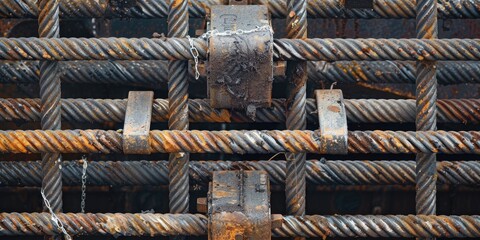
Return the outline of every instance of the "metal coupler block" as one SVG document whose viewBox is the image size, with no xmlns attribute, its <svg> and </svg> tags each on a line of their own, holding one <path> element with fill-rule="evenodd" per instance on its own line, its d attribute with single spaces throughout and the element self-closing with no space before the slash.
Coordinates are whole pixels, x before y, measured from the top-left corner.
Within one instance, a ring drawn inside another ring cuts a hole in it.
<svg viewBox="0 0 480 240">
<path fill-rule="evenodd" d="M 271 29 L 269 14 L 267 7 L 258 5 L 231 5 L 229 6 L 212 6 L 210 27 L 209 52 L 207 67 L 208 88 L 211 105 L 216 108 L 247 109 L 247 113 L 255 113 L 256 107 L 270 107 L 273 77 L 273 33 Z"/>
<path fill-rule="evenodd" d="M 319 121 L 320 143 L 321 149 L 321 153 L 328 154 L 348 154 L 348 134 L 346 114 L 342 91 L 337 89 L 331 90 L 315 90 Z"/>
<path fill-rule="evenodd" d="M 263 171 L 217 171 L 213 172 L 213 178 L 210 184 L 208 202 L 209 226 L 209 240 L 243 240 L 241 239 L 256 240 L 271 239 L 272 222 L 274 223 L 279 221 L 272 221 L 272 217 L 270 213 L 270 189 L 268 175 Z"/>
<path fill-rule="evenodd" d="M 151 91 L 129 91 L 125 121 L 123 131 L 123 150 L 125 154 L 150 154 L 150 139 L 149 134 L 151 122 L 153 99 L 154 93 Z"/>
</svg>

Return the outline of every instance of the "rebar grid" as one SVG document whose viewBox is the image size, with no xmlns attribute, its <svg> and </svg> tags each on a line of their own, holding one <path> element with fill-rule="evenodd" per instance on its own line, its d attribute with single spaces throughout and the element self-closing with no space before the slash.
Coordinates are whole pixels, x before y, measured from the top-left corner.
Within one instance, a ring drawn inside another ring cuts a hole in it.
<svg viewBox="0 0 480 240">
<path fill-rule="evenodd" d="M 388 215 L 383 216 L 361 215 L 343 215 L 329 216 L 311 215 L 302 217 L 296 216 L 282 216 L 283 223 L 281 227 L 273 230 L 274 236 L 279 237 L 293 237 L 297 236 L 308 237 L 443 237 L 480 237 L 480 216 L 475 215 L 471 216 Z M 59 218 L 65 225 L 66 230 L 73 235 L 83 235 L 146 236 L 185 235 L 201 236 L 207 233 L 207 217 L 199 214 L 159 214 L 145 213 L 141 214 L 103 213 L 94 214 L 70 213 L 59 213 Z M 56 234 L 50 223 L 50 215 L 46 213 L 0 213 L 0 235 L 6 236 L 13 235 L 31 235 Z"/>
<path fill-rule="evenodd" d="M 61 83 L 57 74 L 58 62 L 50 61 L 40 62 L 40 89 L 41 111 L 41 125 L 43 130 L 61 130 L 61 106 L 60 102 L 61 96 Z M 42 152 L 42 173 L 43 177 L 42 184 L 42 190 L 51 207 L 51 210 L 46 202 L 43 211 L 57 213 L 62 211 L 63 202 L 62 201 L 62 187 L 61 164 L 61 156 L 57 151 L 52 151 Z M 60 38 L 59 0 L 38 0 L 38 6 L 40 11 L 38 18 L 39 25 L 38 32 L 40 38 Z M 62 239 L 54 234 L 48 234 L 55 236 L 50 237 L 46 236 L 45 239 Z"/>
<path fill-rule="evenodd" d="M 114 7 L 109 1 L 83 0 L 45 1 L 39 3 L 55 4 L 55 7 L 36 7 L 36 0 L 8 0 L 0 2 L 0 18 L 40 18 L 40 36 L 53 38 L 0 38 L 0 60 L 41 60 L 40 64 L 19 62 L 1 66 L 0 73 L 6 72 L 7 82 L 19 78 L 34 81 L 40 80 L 42 107 L 37 99 L 0 99 L 0 121 L 38 121 L 41 114 L 42 128 L 57 131 L 0 131 L 0 153 L 123 153 L 122 133 L 118 131 L 88 130 L 60 130 L 60 120 L 96 122 L 108 121 L 121 122 L 125 119 L 126 100 L 60 99 L 60 79 L 57 68 L 63 65 L 62 78 L 69 82 L 129 83 L 151 84 L 168 83 L 168 100 L 158 99 L 154 102 L 153 121 L 168 121 L 170 131 L 150 131 L 151 152 L 171 153 L 168 161 L 90 162 L 89 185 L 146 185 L 169 184 L 171 213 L 188 213 L 189 182 L 204 183 L 210 180 L 211 171 L 236 169 L 265 170 L 273 183 L 286 184 L 287 213 L 298 216 L 283 216 L 283 226 L 274 230 L 274 236 L 282 237 L 480 237 L 480 216 L 434 216 L 436 184 L 478 184 L 480 178 L 479 161 L 442 162 L 436 163 L 434 154 L 480 154 L 480 131 L 436 132 L 436 117 L 439 122 L 480 123 L 480 102 L 475 99 L 443 100 L 436 102 L 436 72 L 441 83 L 478 82 L 478 63 L 445 62 L 438 64 L 432 61 L 480 61 L 480 39 L 436 39 L 437 11 L 440 18 L 480 18 L 479 0 L 439 0 L 425 0 L 409 1 L 387 0 L 373 0 L 373 10 L 346 9 L 343 1 L 274 0 L 257 2 L 267 5 L 274 17 L 286 17 L 288 39 L 274 39 L 274 59 L 288 61 L 286 76 L 290 92 L 286 99 L 273 100 L 273 108 L 257 109 L 256 122 L 286 122 L 287 131 L 188 131 L 188 122 L 255 122 L 242 111 L 214 109 L 203 99 L 188 100 L 188 60 L 192 59 L 189 42 L 185 38 L 188 31 L 188 16 L 203 17 L 211 5 L 227 3 L 222 0 L 138 0 L 133 7 Z M 345 100 L 348 122 L 376 123 L 381 122 L 417 122 L 417 132 L 388 131 L 353 131 L 348 134 L 348 153 L 418 153 L 417 161 L 306 161 L 305 153 L 322 153 L 319 132 L 305 130 L 307 121 L 318 125 L 315 101 L 306 97 L 307 72 L 315 81 L 376 82 L 417 82 L 417 100 Z M 346 185 L 375 184 L 417 184 L 417 215 L 360 216 L 305 216 L 305 181 L 314 184 L 341 184 Z M 186 214 L 58 214 L 71 235 L 156 236 L 203 235 L 207 233 L 207 219 L 204 215 Z M 307 16 L 324 18 L 417 18 L 417 39 L 306 39 Z M 131 38 L 75 39 L 58 38 L 59 14 L 64 18 L 93 17 L 120 17 L 149 18 L 168 17 L 168 39 Z M 50 189 L 59 190 L 51 201 L 59 201 L 55 211 L 61 211 L 61 179 L 69 185 L 79 185 L 81 166 L 78 161 L 48 161 L 55 164 L 55 174 L 39 173 L 40 162 L 0 162 L 0 185 L 38 185 L 43 178 L 55 183 Z M 58 235 L 48 213 L 0 213 L 0 235 Z M 242 162 L 212 161 L 188 162 L 189 153 L 265 154 L 288 152 L 288 161 L 246 161 Z M 206 58 L 208 49 L 205 38 L 197 38 L 192 40 L 202 59 Z M 74 60 L 135 60 L 122 62 L 52 62 Z M 417 76 L 413 74 L 415 67 L 411 62 L 374 62 L 383 60 L 404 61 L 418 61 Z M 322 62 L 313 63 L 309 72 L 305 61 L 350 61 L 330 63 Z M 395 74 L 386 74 L 385 65 L 394 69 Z M 372 68 L 380 69 L 382 74 L 372 74 Z M 48 30 L 57 30 L 56 35 L 41 32 Z M 464 71 L 465 64 L 472 67 L 472 71 Z M 137 60 L 168 60 L 164 61 L 142 62 Z M 18 67 L 28 70 L 19 74 Z"/>
<path fill-rule="evenodd" d="M 61 17 L 66 18 L 91 18 L 95 17 L 100 18 L 104 17 L 109 18 L 164 18 L 168 16 L 168 12 L 169 0 L 139 0 L 135 1 L 136 5 L 123 8 L 111 5 L 100 0 L 63 0 L 60 5 Z M 409 0 L 401 1 L 393 0 L 373 0 L 373 10 L 367 9 L 347 9 L 344 5 L 344 1 L 336 0 L 309 0 L 307 7 L 308 17 L 315 18 L 361 18 L 365 19 L 382 18 L 415 18 L 415 0 Z M 480 9 L 478 0 L 438 0 L 439 5 L 438 10 L 440 18 L 480 18 Z M 36 18 L 39 12 L 36 4 L 36 0 L 5 0 L 0 2 L 0 18 Z M 191 2 L 189 9 L 189 15 L 192 17 L 205 17 L 207 11 L 212 5 L 227 4 L 226 0 L 196 0 Z M 288 13 L 287 11 L 286 0 L 259 0 L 257 4 L 267 5 L 273 17 L 280 18 L 286 17 Z"/>
<path fill-rule="evenodd" d="M 307 160 L 306 165 L 306 179 L 308 184 L 319 185 L 415 185 L 415 161 L 392 161 L 384 160 L 380 161 L 330 160 Z M 87 184 L 99 186 L 119 186 L 168 185 L 168 161 L 109 161 L 101 162 L 93 161 L 89 162 L 87 174 Z M 207 185 L 214 171 L 235 170 L 261 170 L 267 173 L 272 184 L 285 184 L 286 174 L 286 161 L 264 161 L 190 161 L 189 166 L 190 183 Z M 13 162 L 0 162 L 0 186 L 41 186 L 41 161 L 33 161 Z M 441 161 L 436 164 L 438 175 L 438 184 L 459 185 L 469 185 L 476 186 L 480 180 L 480 161 L 459 161 L 455 162 Z M 62 161 L 62 172 L 63 184 L 69 186 L 78 186 L 82 184 L 81 179 L 83 168 L 83 161 Z"/>
</svg>

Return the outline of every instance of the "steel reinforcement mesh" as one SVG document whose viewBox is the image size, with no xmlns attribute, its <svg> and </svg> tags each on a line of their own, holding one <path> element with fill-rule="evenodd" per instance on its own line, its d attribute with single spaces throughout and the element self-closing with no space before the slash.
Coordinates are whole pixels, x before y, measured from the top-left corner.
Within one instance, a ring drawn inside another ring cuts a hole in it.
<svg viewBox="0 0 480 240">
<path fill-rule="evenodd" d="M 193 78 L 191 45 L 198 50 L 200 61 L 206 60 L 208 47 L 206 38 L 191 37 L 202 25 L 211 5 L 229 4 L 223 0 L 1 0 L 0 7 L 2 36 L 0 40 L 0 153 L 0 191 L 4 192 L 0 202 L 0 237 L 8 239 L 69 239 L 108 239 L 115 237 L 206 236 L 208 232 L 208 216 L 195 210 L 195 198 L 204 197 L 213 170 L 263 170 L 268 173 L 272 186 L 272 213 L 283 213 L 283 225 L 271 231 L 275 237 L 454 238 L 480 238 L 479 195 L 475 189 L 480 182 L 480 131 L 480 103 L 477 85 L 480 81 L 480 40 L 475 38 L 479 32 L 480 0 L 370 0 L 371 8 L 356 8 L 353 0 L 258 0 L 251 3 L 268 6 L 274 25 L 274 61 L 286 61 L 286 73 L 275 78 L 272 107 L 258 109 L 254 120 L 242 110 L 213 109 L 206 98 L 206 77 Z M 333 82 L 348 96 L 361 96 L 361 99 L 344 99 L 348 123 L 348 156 L 319 155 L 318 120 L 312 89 L 330 88 Z M 131 156 L 123 154 L 122 128 L 127 105 L 126 94 L 130 90 L 156 90 L 153 105 L 149 156 Z M 360 34 L 344 32 L 349 24 L 366 32 L 389 37 L 408 25 L 413 30 L 407 38 L 402 32 L 398 38 L 354 38 Z M 328 192 L 342 192 L 333 205 L 343 201 L 348 205 L 340 210 L 319 206 Z M 462 21 L 473 27 L 451 33 L 449 38 L 439 38 L 439 32 L 466 28 Z M 378 202 L 369 205 L 378 207 L 359 210 L 356 200 Z M 457 206 L 467 206 L 465 211 L 444 210 L 454 200 Z M 385 211 L 385 200 L 402 202 Z M 139 29 L 146 31 L 149 37 L 134 38 Z M 452 198 L 436 198 L 440 192 L 447 192 Z M 151 201 L 160 201 L 157 209 L 149 209 Z M 327 30 L 340 37 L 325 38 Z M 377 25 L 382 21 L 395 21 L 396 24 Z M 363 196 L 361 192 L 370 192 L 377 197 Z M 141 201 L 133 200 L 137 195 L 146 198 Z M 117 213 L 105 213 L 110 209 L 117 209 Z M 67 32 L 68 38 L 62 38 L 61 32 Z M 334 31 L 329 23 L 336 23 Z"/>
</svg>

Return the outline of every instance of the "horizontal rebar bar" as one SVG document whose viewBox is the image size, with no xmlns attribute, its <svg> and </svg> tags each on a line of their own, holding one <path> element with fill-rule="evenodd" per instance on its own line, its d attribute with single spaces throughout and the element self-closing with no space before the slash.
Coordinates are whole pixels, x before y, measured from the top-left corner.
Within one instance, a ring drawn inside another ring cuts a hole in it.
<svg viewBox="0 0 480 240">
<path fill-rule="evenodd" d="M 68 83 L 126 84 L 134 85 L 139 84 L 148 86 L 157 87 L 162 84 L 166 85 L 168 80 L 167 61 L 71 61 L 69 62 L 60 62 L 58 74 L 63 82 Z M 341 82 L 354 83 L 358 82 L 375 83 L 415 83 L 415 66 L 413 62 L 401 61 L 374 61 L 368 62 L 344 61 L 336 62 L 308 62 L 308 69 L 309 81 L 318 83 Z M 437 78 L 439 84 L 480 83 L 480 62 L 474 62 L 462 61 L 437 62 Z M 37 61 L 0 61 L 0 83 L 38 83 L 39 70 Z M 204 82 L 204 78 L 195 79 L 191 67 L 189 73 L 189 82 Z"/>
<path fill-rule="evenodd" d="M 319 131 L 281 130 L 260 131 L 256 130 L 244 131 L 239 130 L 223 131 L 200 131 L 196 130 L 186 131 L 173 130 L 169 131 L 152 130 L 150 134 L 150 144 L 151 152 L 171 153 L 176 152 L 207 153 L 245 154 L 258 153 L 299 152 L 322 153 Z M 392 131 L 350 131 L 348 135 L 348 153 L 435 153 L 458 154 L 464 153 L 475 154 L 480 154 L 480 132 L 476 131 L 418 131 L 414 132 Z M 31 130 L 25 131 L 18 130 L 14 131 L 0 131 L 0 153 L 34 153 L 45 152 L 78 153 L 109 153 L 122 152 L 123 141 L 121 131 L 89 130 L 67 130 L 51 131 Z"/>
<path fill-rule="evenodd" d="M 278 60 L 327 61 L 354 60 L 363 61 L 396 60 L 427 60 L 432 61 L 437 60 L 476 61 L 480 60 L 480 39 L 438 39 L 432 40 L 426 39 L 317 39 L 274 39 L 274 58 Z M 81 60 L 189 60 L 193 59 L 189 49 L 191 48 L 189 40 L 184 38 L 153 39 L 149 38 L 68 38 L 50 39 L 28 38 L 0 38 L 0 60 L 45 60 L 58 61 Z M 191 45 L 199 51 L 199 58 L 205 59 L 207 48 L 207 44 L 204 38 L 194 38 Z"/>
<path fill-rule="evenodd" d="M 415 185 L 415 161 L 390 161 L 318 160 L 307 160 L 306 177 L 308 184 L 323 185 Z M 87 176 L 87 184 L 99 186 L 123 186 L 168 185 L 168 161 L 110 161 L 100 162 L 92 161 L 88 163 Z M 193 184 L 207 184 L 211 179 L 212 171 L 233 170 L 261 170 L 267 173 L 272 184 L 284 184 L 286 175 L 285 168 L 285 161 L 278 160 L 274 161 L 190 161 L 190 179 Z M 0 163 L 0 186 L 41 186 L 41 166 L 39 161 L 29 161 L 23 162 L 9 161 Z M 480 161 L 459 161 L 455 162 L 443 161 L 437 163 L 438 184 L 467 185 L 478 185 L 480 181 Z M 62 161 L 62 169 L 63 185 L 78 186 L 82 184 L 81 179 L 83 168 L 83 161 Z"/>
<path fill-rule="evenodd" d="M 342 82 L 353 83 L 361 82 L 370 83 L 404 83 L 415 84 L 416 78 L 415 74 L 416 68 L 414 62 L 406 61 L 339 61 L 335 62 L 308 62 L 309 82 L 335 82 L 344 83 Z M 437 62 L 437 79 L 439 84 L 447 85 L 448 84 L 475 83 L 480 83 L 480 62 L 474 62 L 456 61 L 442 62 Z M 0 66 L 0 72 L 2 67 Z"/>
<path fill-rule="evenodd" d="M 285 216 L 283 218 L 284 222 L 282 227 L 274 230 L 274 236 L 288 237 L 292 236 L 315 237 L 323 238 L 330 237 L 409 237 L 447 237 L 451 238 L 470 237 L 478 237 L 480 234 L 480 216 L 476 215 L 470 216 L 448 216 L 408 215 L 403 216 L 399 215 L 341 215 L 330 216 L 312 215 L 303 217 Z"/>
<path fill-rule="evenodd" d="M 296 236 L 313 237 L 444 237 L 480 237 L 480 216 L 448 216 L 408 215 L 341 215 L 329 216 L 311 215 L 302 217 L 294 216 L 282 216 L 282 226 L 273 230 L 274 236 L 279 237 L 292 237 Z M 122 213 L 99 213 L 95 214 L 69 213 L 58 213 L 58 217 L 63 224 L 67 232 L 73 236 L 80 235 L 147 236 L 184 235 L 206 235 L 208 220 L 204 215 L 194 214 L 164 214 L 144 213 L 140 214 Z M 0 235 L 4 236 L 23 235 L 51 235 L 57 232 L 52 223 L 48 213 L 0 213 Z"/>
<path fill-rule="evenodd" d="M 115 5 L 111 2 L 99 0 L 63 0 L 60 5 L 61 13 L 61 17 L 67 18 L 165 18 L 168 14 L 169 1 L 161 0 L 135 0 L 135 4 Z M 415 0 L 373 0 L 373 10 L 369 9 L 350 9 L 345 7 L 344 1 L 336 0 L 309 0 L 307 7 L 308 16 L 312 18 L 363 18 L 367 19 L 376 18 L 415 18 Z M 478 0 L 438 0 L 439 5 L 438 10 L 440 18 L 480 18 L 480 5 Z M 2 0 L 0 3 L 0 18 L 37 18 L 38 14 L 38 8 L 36 4 L 36 0 Z M 189 13 L 191 17 L 204 17 L 207 10 L 213 5 L 225 4 L 229 1 L 221 0 L 196 0 L 190 2 L 189 9 Z M 258 4 L 268 5 L 270 11 L 273 17 L 282 18 L 286 17 L 286 0 L 259 0 Z"/>
<path fill-rule="evenodd" d="M 415 100 L 389 99 L 344 99 L 348 122 L 359 123 L 402 123 L 415 121 Z M 216 109 L 211 107 L 208 99 L 190 99 L 189 104 L 189 113 L 191 122 L 243 123 L 262 122 L 280 123 L 285 121 L 285 109 L 284 99 L 273 99 L 271 108 L 257 108 L 255 120 L 251 118 L 242 110 Z M 62 99 L 62 115 L 64 120 L 71 122 L 124 122 L 127 100 L 121 99 Z M 480 99 L 445 99 L 437 101 L 438 113 L 438 122 L 449 123 L 465 123 L 473 124 L 480 123 Z M 39 121 L 40 104 L 38 99 L 0 99 L 0 121 Z M 166 122 L 169 116 L 168 105 L 168 99 L 156 99 L 153 104 L 152 122 Z M 307 99 L 307 119 L 309 123 L 318 124 L 318 115 L 316 111 L 316 103 L 314 99 Z"/>
</svg>

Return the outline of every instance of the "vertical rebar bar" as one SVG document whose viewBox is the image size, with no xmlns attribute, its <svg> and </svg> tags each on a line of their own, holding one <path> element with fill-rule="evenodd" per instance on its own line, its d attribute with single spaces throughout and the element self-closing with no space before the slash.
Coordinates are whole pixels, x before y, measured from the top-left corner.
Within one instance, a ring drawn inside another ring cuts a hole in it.
<svg viewBox="0 0 480 240">
<path fill-rule="evenodd" d="M 60 103 L 61 93 L 61 84 L 59 76 L 57 74 L 58 62 L 48 61 L 40 62 L 40 80 L 41 118 L 41 126 L 43 130 L 61 130 L 61 107 Z M 53 212 L 62 212 L 62 188 L 61 165 L 61 155 L 58 153 L 42 153 L 42 189 L 46 197 L 49 202 Z M 41 0 L 37 3 L 40 11 L 38 19 L 39 25 L 38 31 L 39 37 L 46 38 L 57 38 L 60 36 L 59 27 L 59 0 Z M 61 239 L 61 236 L 47 236 L 46 239 Z M 48 211 L 45 205 L 43 211 Z"/>
<path fill-rule="evenodd" d="M 188 61 L 170 61 L 168 66 L 169 70 L 168 95 L 169 101 L 169 110 L 170 116 L 168 124 L 170 130 L 186 130 L 189 128 L 188 101 Z M 173 153 L 169 155 L 169 205 L 171 213 L 188 213 L 189 209 L 189 153 Z M 187 37 L 189 25 L 188 23 L 188 0 L 172 0 L 170 6 L 168 20 L 168 37 Z"/>
<path fill-rule="evenodd" d="M 416 127 L 418 131 L 436 130 L 436 119 L 437 111 L 436 107 L 437 93 L 436 64 L 430 61 L 420 61 L 417 63 L 416 92 L 416 106 L 417 110 L 416 117 Z M 434 215 L 436 212 L 436 182 L 437 178 L 436 169 L 436 154 L 417 154 L 416 159 L 416 210 L 417 214 Z M 437 16 L 437 0 L 417 0 L 416 5 L 417 17 L 416 15 L 417 38 L 432 39 L 437 38 L 438 33 Z"/>
<path fill-rule="evenodd" d="M 286 75 L 288 84 L 288 94 L 286 102 L 286 127 L 290 130 L 302 130 L 306 129 L 306 84 L 308 75 L 306 62 L 299 62 L 291 61 L 287 63 Z M 288 153 L 286 167 L 286 185 L 285 189 L 287 214 L 302 216 L 305 214 L 306 184 L 306 153 L 294 154 Z M 287 38 L 307 38 L 307 0 L 287 0 Z"/>
</svg>

